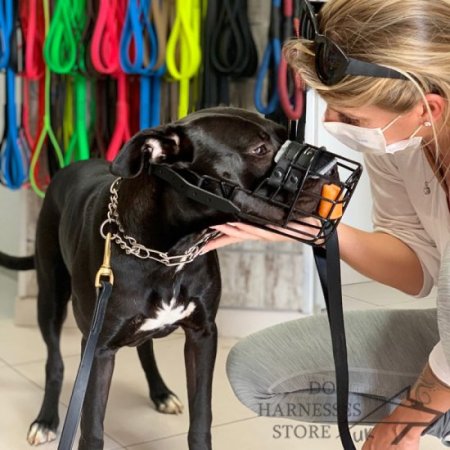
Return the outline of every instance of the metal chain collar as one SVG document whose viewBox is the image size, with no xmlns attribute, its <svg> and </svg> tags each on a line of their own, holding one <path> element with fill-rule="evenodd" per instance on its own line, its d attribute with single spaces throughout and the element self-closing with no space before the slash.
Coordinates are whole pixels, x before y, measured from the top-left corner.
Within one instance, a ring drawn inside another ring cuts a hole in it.
<svg viewBox="0 0 450 450">
<path fill-rule="evenodd" d="M 100 225 L 100 234 L 105 240 L 107 234 L 103 228 L 108 224 L 115 224 L 118 231 L 111 235 L 111 240 L 115 242 L 126 254 L 130 254 L 142 259 L 151 259 L 159 262 L 167 266 L 178 266 L 190 263 L 196 259 L 204 245 L 219 234 L 217 231 L 204 231 L 201 238 L 187 250 L 183 254 L 170 256 L 166 253 L 150 249 L 139 243 L 132 237 L 125 234 L 125 231 L 119 219 L 118 209 L 118 191 L 122 178 L 117 178 L 112 184 L 110 188 L 111 195 L 108 207 L 107 219 Z"/>
</svg>

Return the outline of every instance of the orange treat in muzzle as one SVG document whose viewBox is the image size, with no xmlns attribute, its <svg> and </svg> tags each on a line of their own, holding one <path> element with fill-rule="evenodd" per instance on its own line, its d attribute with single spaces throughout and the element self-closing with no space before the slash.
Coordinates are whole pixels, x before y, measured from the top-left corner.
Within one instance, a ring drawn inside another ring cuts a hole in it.
<svg viewBox="0 0 450 450">
<path fill-rule="evenodd" d="M 337 200 L 339 195 L 341 192 L 341 188 L 334 184 L 324 184 L 322 188 L 321 195 L 325 199 L 329 199 L 330 201 L 325 200 L 321 200 L 318 209 L 318 215 L 325 219 L 330 219 L 334 220 L 342 217 L 343 213 L 343 207 L 342 203 L 336 204 L 333 209 L 332 214 L 328 217 L 330 211 L 333 206 L 332 202 Z M 339 199 L 340 201 L 342 198 L 342 194 Z"/>
</svg>

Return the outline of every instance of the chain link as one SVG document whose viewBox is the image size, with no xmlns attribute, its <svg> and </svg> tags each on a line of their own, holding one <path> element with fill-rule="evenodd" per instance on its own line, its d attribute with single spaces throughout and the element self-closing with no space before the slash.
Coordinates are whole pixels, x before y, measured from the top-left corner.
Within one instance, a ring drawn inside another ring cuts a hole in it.
<svg viewBox="0 0 450 450">
<path fill-rule="evenodd" d="M 106 240 L 105 226 L 113 224 L 116 226 L 118 231 L 111 236 L 111 240 L 115 242 L 126 254 L 130 254 L 142 259 L 151 259 L 159 262 L 167 266 L 177 266 L 189 263 L 196 259 L 204 245 L 220 233 L 216 231 L 204 231 L 201 238 L 186 251 L 183 254 L 170 256 L 166 253 L 150 249 L 139 243 L 133 237 L 126 235 L 123 227 L 119 219 L 118 209 L 118 189 L 122 180 L 121 178 L 117 178 L 112 184 L 110 188 L 111 195 L 108 207 L 107 219 L 100 225 L 100 234 Z"/>
</svg>

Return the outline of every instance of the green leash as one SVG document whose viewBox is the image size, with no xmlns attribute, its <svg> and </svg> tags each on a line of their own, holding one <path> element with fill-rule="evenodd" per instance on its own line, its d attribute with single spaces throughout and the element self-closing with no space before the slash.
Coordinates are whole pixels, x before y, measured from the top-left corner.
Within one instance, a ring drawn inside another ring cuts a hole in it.
<svg viewBox="0 0 450 450">
<path fill-rule="evenodd" d="M 45 196 L 45 192 L 40 189 L 36 183 L 35 174 L 36 166 L 43 148 L 44 143 L 48 134 L 54 150 L 60 167 L 64 167 L 64 159 L 62 151 L 51 125 L 50 114 L 50 77 L 51 77 L 49 68 L 46 65 L 45 70 L 45 106 L 43 122 L 43 126 L 36 145 L 30 164 L 30 172 L 29 177 L 31 186 L 37 195 L 42 198 Z M 49 0 L 44 0 L 44 16 L 45 28 L 46 34 L 49 27 L 49 18 L 50 14 L 49 7 Z"/>
<path fill-rule="evenodd" d="M 75 110 L 75 122 L 74 132 L 71 137 L 68 148 L 64 157 L 66 166 L 73 160 L 77 161 L 89 159 L 89 147 L 88 130 L 86 118 L 87 88 L 87 78 L 83 75 L 86 71 L 82 35 L 87 20 L 86 13 L 86 0 L 57 0 L 54 14 L 50 26 L 49 32 L 44 45 L 44 58 L 52 71 L 59 74 L 72 75 L 74 86 Z"/>
</svg>

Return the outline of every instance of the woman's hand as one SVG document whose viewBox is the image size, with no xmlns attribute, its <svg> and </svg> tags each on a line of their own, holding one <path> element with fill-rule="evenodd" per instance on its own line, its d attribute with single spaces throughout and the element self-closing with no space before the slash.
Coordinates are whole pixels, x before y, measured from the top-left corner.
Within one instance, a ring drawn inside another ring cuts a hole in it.
<svg viewBox="0 0 450 450">
<path fill-rule="evenodd" d="M 420 431 L 413 428 L 406 433 L 404 437 L 399 437 L 401 433 L 408 425 L 399 423 L 397 422 L 411 422 L 411 419 L 408 420 L 408 414 L 402 418 L 402 414 L 397 412 L 398 409 L 392 414 L 379 423 L 372 429 L 361 450 L 419 450 L 420 436 L 421 438 Z"/>
<path fill-rule="evenodd" d="M 311 218 L 302 218 L 302 222 L 309 223 L 313 226 L 310 227 L 302 224 L 291 222 L 287 225 L 292 228 L 297 229 L 299 233 L 279 227 L 269 225 L 269 227 L 275 230 L 278 229 L 294 237 L 293 238 L 240 222 L 234 223 L 228 223 L 209 227 L 222 233 L 221 235 L 207 243 L 202 250 L 202 254 L 228 245 L 251 240 L 260 240 L 270 242 L 279 242 L 294 241 L 296 236 L 307 240 L 312 239 L 311 235 L 316 236 L 321 226 L 321 222 L 317 219 Z"/>
</svg>

